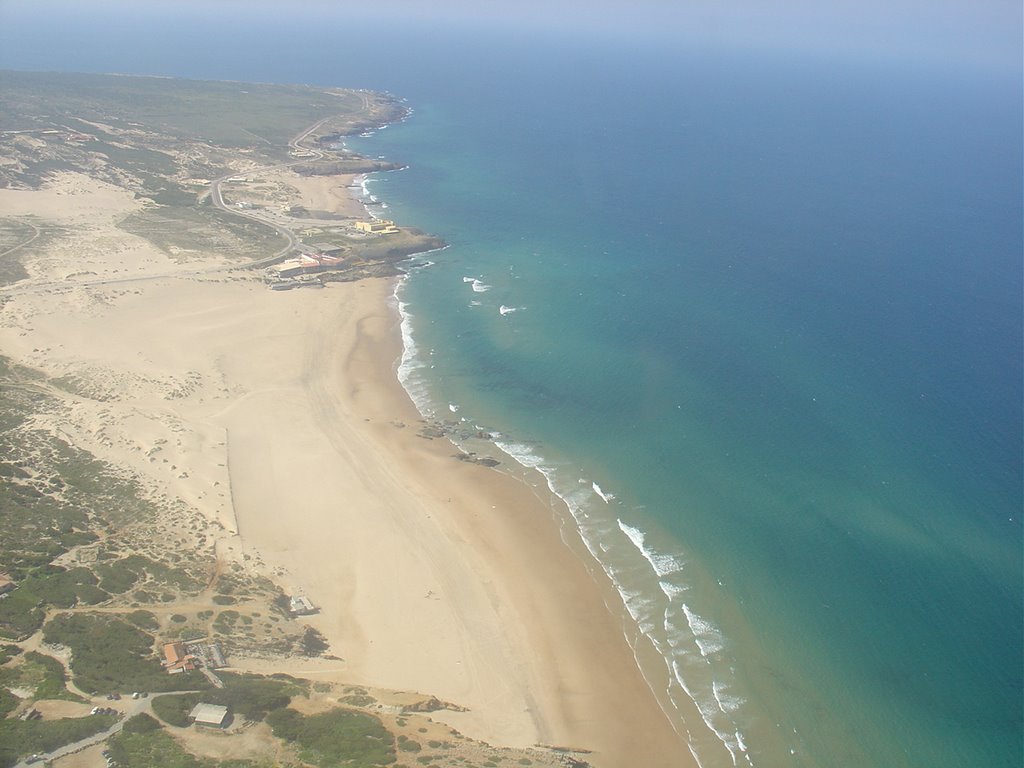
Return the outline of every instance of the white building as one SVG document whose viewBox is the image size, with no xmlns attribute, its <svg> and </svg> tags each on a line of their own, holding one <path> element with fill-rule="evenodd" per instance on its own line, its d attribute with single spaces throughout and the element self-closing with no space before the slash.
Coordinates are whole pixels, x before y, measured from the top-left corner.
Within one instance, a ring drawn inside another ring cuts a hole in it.
<svg viewBox="0 0 1024 768">
<path fill-rule="evenodd" d="M 210 727 L 222 728 L 226 726 L 228 715 L 228 708 L 225 706 L 202 703 L 198 703 L 189 713 L 189 717 L 195 724 Z"/>
</svg>

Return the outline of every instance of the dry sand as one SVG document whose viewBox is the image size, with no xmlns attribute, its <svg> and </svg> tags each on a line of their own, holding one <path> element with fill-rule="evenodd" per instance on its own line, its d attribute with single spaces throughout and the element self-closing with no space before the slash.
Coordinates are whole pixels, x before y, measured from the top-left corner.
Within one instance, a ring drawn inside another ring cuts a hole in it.
<svg viewBox="0 0 1024 768">
<path fill-rule="evenodd" d="M 290 204 L 304 207 L 310 211 L 326 212 L 336 216 L 358 219 L 366 218 L 366 211 L 362 204 L 354 198 L 349 187 L 362 176 L 353 174 L 325 176 L 301 176 L 290 168 L 279 168 L 274 170 L 251 174 L 254 183 L 233 188 L 234 197 L 251 197 L 250 189 L 263 195 L 284 196 Z"/>
<path fill-rule="evenodd" d="M 313 677 L 429 693 L 468 709 L 434 714 L 469 736 L 502 745 L 552 744 L 592 750 L 595 766 L 685 766 L 694 762 L 642 679 L 617 617 L 607 608 L 616 598 L 590 575 L 577 545 L 563 543 L 558 510 L 539 478 L 533 486 L 484 467 L 457 461 L 450 443 L 417 436 L 418 415 L 394 375 L 401 344 L 390 280 L 330 285 L 327 289 L 272 292 L 252 280 L 195 275 L 218 260 L 181 265 L 113 224 L 137 202 L 100 183 L 68 176 L 54 188 L 79 190 L 72 210 L 53 190 L 28 193 L 0 189 L 0 208 L 67 224 L 82 202 L 92 207 L 71 235 L 29 255 L 31 280 L 0 295 L 7 299 L 0 314 L 0 353 L 53 375 L 81 374 L 106 398 L 76 398 L 52 423 L 70 440 L 140 474 L 168 495 L 184 500 L 235 534 L 225 554 L 264 563 L 286 590 L 305 593 L 322 611 L 308 621 L 323 632 L 340 661 L 320 660 L 303 665 Z M 138 272 L 179 274 L 113 285 L 75 285 L 98 275 L 122 278 Z M 65 280 L 84 261 L 94 275 Z M 32 290 L 57 280 L 67 287 Z"/>
</svg>

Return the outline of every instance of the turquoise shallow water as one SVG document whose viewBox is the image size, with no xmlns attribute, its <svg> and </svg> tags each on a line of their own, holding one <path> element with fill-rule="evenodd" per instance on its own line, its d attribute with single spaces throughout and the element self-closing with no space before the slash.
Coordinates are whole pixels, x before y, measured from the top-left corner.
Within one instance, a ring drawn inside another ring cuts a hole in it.
<svg viewBox="0 0 1024 768">
<path fill-rule="evenodd" d="M 797 64 L 751 69 L 731 62 L 679 61 L 678 69 L 634 96 L 628 115 L 607 115 L 608 102 L 596 92 L 565 100 L 575 81 L 545 92 L 543 72 L 521 72 L 497 100 L 430 100 L 408 125 L 384 132 L 364 146 L 411 162 L 411 169 L 370 184 L 396 215 L 451 237 L 454 246 L 413 277 L 402 292 L 421 364 L 412 377 L 427 409 L 499 432 L 499 443 L 527 464 L 540 463 L 626 599 L 630 612 L 669 664 L 648 672 L 687 717 L 694 745 L 705 765 L 1014 765 L 1020 754 L 1020 615 L 1019 178 L 1012 118 L 993 95 L 919 76 L 875 90 L 874 72 L 852 69 L 811 77 Z"/>
<path fill-rule="evenodd" d="M 198 39 L 171 52 L 134 29 L 139 50 L 112 58 L 101 31 L 77 48 L 75 67 L 55 58 L 61 46 L 11 48 L 0 63 L 351 85 L 390 89 L 410 99 L 413 119 L 353 144 L 411 165 L 368 184 L 391 216 L 442 235 L 453 244 L 410 278 L 400 292 L 415 352 L 402 370 L 425 411 L 490 429 L 510 456 L 541 469 L 623 599 L 628 635 L 655 643 L 663 659 L 645 669 L 655 690 L 674 705 L 703 766 L 1012 766 L 1021 764 L 1022 617 L 1021 508 L 1021 102 L 1019 78 L 881 67 L 877 64 L 672 50 L 633 51 L 555 39 L 525 42 L 511 35 L 466 40 L 458 31 L 393 35 L 386 51 L 351 34 L 338 46 L 337 31 L 231 19 L 204 26 L 217 51 Z"/>
</svg>

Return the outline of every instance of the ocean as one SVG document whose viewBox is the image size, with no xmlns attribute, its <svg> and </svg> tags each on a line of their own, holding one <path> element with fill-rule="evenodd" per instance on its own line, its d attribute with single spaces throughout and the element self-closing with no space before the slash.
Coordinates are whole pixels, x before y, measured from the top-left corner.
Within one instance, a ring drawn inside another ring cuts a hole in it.
<svg viewBox="0 0 1024 768">
<path fill-rule="evenodd" d="M 535 467 L 565 503 L 564 513 L 620 594 L 625 635 L 659 652 L 643 669 L 653 689 L 684 729 L 701 766 L 1020 766 L 1022 751 L 1022 219 L 1021 97 L 1019 76 L 806 55 L 661 46 L 636 51 L 622 43 L 495 32 L 469 39 L 463 29 L 393 30 L 371 43 L 349 27 L 226 17 L 207 20 L 201 39 L 161 27 L 177 46 L 157 45 L 140 16 L 112 31 L 94 19 L 58 29 L 75 47 L 4 45 L 0 67 L 133 72 L 387 89 L 409 100 L 411 118 L 349 145 L 409 165 L 367 180 L 376 213 L 445 237 L 451 247 L 423 257 L 398 290 L 407 348 L 399 374 L 424 414 L 488 431 L 503 467 Z"/>
</svg>

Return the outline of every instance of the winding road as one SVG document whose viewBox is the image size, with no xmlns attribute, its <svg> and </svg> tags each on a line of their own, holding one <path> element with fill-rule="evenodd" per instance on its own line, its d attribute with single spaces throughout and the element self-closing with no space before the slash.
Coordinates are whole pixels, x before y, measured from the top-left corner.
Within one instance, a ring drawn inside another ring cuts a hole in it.
<svg viewBox="0 0 1024 768">
<path fill-rule="evenodd" d="M 15 764 L 14 768 L 29 768 L 33 765 L 44 764 L 77 752 L 101 742 L 122 730 L 127 720 L 136 715 L 144 713 L 155 717 L 152 707 L 152 699 L 148 694 L 136 699 L 127 699 L 128 707 L 119 713 L 120 717 L 110 728 L 47 753 L 39 753 L 38 758 L 29 763 L 29 756 Z M 178 691 L 157 694 L 162 696 L 169 695 L 180 695 L 198 693 L 200 691 Z M 96 706 L 108 706 L 111 702 L 105 701 Z"/>
<path fill-rule="evenodd" d="M 317 121 L 294 136 L 288 143 L 291 150 L 310 152 L 309 156 L 294 161 L 256 167 L 243 171 L 236 171 L 211 181 L 209 193 L 213 205 L 224 212 L 247 219 L 272 228 L 286 240 L 286 244 L 272 255 L 239 264 L 204 268 L 195 270 L 176 271 L 117 278 L 107 278 L 71 282 L 65 281 L 50 281 L 25 284 L 21 282 L 6 286 L 0 286 L 0 295 L 16 293 L 48 291 L 57 288 L 72 288 L 122 284 L 177 277 L 187 277 L 260 268 L 273 264 L 294 250 L 304 250 L 303 246 L 293 231 L 259 212 L 241 210 L 224 203 L 221 186 L 224 182 L 235 177 L 287 168 L 314 160 L 324 160 L 324 153 L 314 147 L 306 147 L 301 144 L 313 133 L 330 120 L 336 119 L 339 115 L 333 115 Z M 39 235 L 39 231 L 36 227 L 36 234 L 28 241 L 22 243 L 7 251 L 3 255 L 26 246 Z M 369 110 L 369 100 L 363 96 L 363 110 Z"/>
<path fill-rule="evenodd" d="M 260 213 L 230 207 L 224 202 L 221 187 L 223 182 L 241 175 L 258 174 L 290 167 L 307 162 L 311 159 L 322 160 L 325 154 L 318 149 L 300 146 L 302 141 L 334 117 L 329 117 L 318 121 L 289 140 L 289 147 L 295 151 L 303 150 L 311 153 L 313 157 L 291 162 L 254 168 L 242 173 L 234 172 L 211 181 L 210 195 L 214 206 L 223 211 L 263 224 L 272 228 L 287 241 L 286 245 L 273 255 L 237 266 L 229 269 L 246 269 L 262 267 L 273 263 L 293 250 L 301 247 L 298 239 L 292 231 Z M 364 109 L 368 106 L 364 97 Z"/>
</svg>

